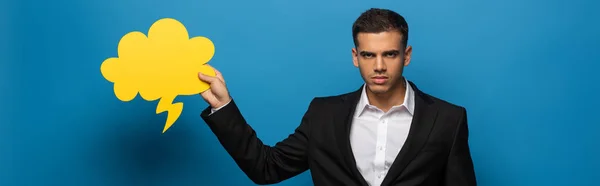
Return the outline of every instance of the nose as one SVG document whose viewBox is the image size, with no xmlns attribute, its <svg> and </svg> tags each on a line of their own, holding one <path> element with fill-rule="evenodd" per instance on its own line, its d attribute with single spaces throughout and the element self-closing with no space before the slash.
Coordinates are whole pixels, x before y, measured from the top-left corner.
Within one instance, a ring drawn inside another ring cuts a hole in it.
<svg viewBox="0 0 600 186">
<path fill-rule="evenodd" d="M 375 72 L 381 73 L 379 72 L 384 72 L 386 71 L 386 67 L 385 63 L 383 59 L 384 58 L 380 56 L 376 59 L 374 67 Z"/>
</svg>

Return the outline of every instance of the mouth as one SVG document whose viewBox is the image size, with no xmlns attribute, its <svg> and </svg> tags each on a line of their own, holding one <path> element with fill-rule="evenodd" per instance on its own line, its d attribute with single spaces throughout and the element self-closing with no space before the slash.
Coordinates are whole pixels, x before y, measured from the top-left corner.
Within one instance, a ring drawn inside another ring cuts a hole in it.
<svg viewBox="0 0 600 186">
<path fill-rule="evenodd" d="M 374 76 L 376 77 L 372 77 L 374 83 L 377 84 L 384 84 L 388 79 L 388 77 L 382 76 Z"/>
</svg>

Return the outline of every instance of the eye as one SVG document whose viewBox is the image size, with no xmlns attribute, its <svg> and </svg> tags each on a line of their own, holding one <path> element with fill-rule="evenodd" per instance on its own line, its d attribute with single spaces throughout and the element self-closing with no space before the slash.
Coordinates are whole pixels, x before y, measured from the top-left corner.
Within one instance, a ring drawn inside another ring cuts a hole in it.
<svg viewBox="0 0 600 186">
<path fill-rule="evenodd" d="M 388 57 L 393 58 L 397 56 L 397 53 L 386 53 L 385 56 Z"/>
<path fill-rule="evenodd" d="M 366 58 L 370 58 L 374 57 L 374 55 L 370 53 L 363 53 L 362 56 Z"/>
</svg>

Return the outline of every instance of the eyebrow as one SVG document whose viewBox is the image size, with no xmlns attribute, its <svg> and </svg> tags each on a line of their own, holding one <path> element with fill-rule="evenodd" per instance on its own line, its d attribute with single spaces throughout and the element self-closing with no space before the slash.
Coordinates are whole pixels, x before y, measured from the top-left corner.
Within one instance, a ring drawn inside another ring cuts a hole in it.
<svg viewBox="0 0 600 186">
<path fill-rule="evenodd" d="M 360 55 L 368 55 L 369 54 L 374 55 L 374 53 L 372 52 L 364 51 L 360 51 Z"/>
<path fill-rule="evenodd" d="M 398 50 L 387 50 L 389 51 L 384 51 L 383 53 L 384 55 L 389 54 L 398 54 L 401 52 Z M 371 55 L 375 54 L 374 52 L 364 51 L 362 51 L 358 52 L 362 55 L 364 55 L 371 54 Z"/>
<path fill-rule="evenodd" d="M 398 54 L 401 52 L 398 50 L 391 50 L 383 52 L 384 56 L 386 54 Z"/>
</svg>

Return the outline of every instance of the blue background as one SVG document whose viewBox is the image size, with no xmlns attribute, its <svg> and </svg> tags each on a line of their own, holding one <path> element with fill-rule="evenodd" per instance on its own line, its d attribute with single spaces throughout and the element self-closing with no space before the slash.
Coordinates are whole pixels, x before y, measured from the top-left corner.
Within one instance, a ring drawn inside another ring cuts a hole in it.
<svg viewBox="0 0 600 186">
<path fill-rule="evenodd" d="M 293 132 L 312 97 L 340 94 L 355 90 L 362 84 L 357 68 L 353 67 L 351 59 L 351 25 L 361 12 L 371 7 L 389 8 L 405 15 L 410 27 L 409 43 L 414 47 L 412 62 L 404 74 L 424 91 L 467 108 L 471 134 L 470 142 L 479 184 L 488 186 L 573 185 L 597 185 L 600 163 L 600 139 L 596 136 L 600 130 L 597 72 L 600 65 L 599 1 L 530 1 L 516 0 L 494 1 L 456 0 L 402 1 L 313 0 L 291 1 L 161 1 L 121 0 L 87 1 L 64 0 L 52 1 L 11 0 L 0 3 L 1 94 L 0 163 L 0 185 L 253 185 L 234 163 L 198 115 L 207 105 L 199 96 L 177 97 L 185 103 L 183 114 L 167 133 L 161 134 L 166 115 L 154 113 L 157 102 L 146 102 L 138 97 L 132 102 L 121 102 L 114 95 L 112 85 L 100 75 L 100 65 L 105 58 L 116 56 L 118 40 L 128 32 L 138 30 L 145 32 L 154 21 L 168 16 L 177 19 L 186 25 L 191 36 L 206 36 L 215 43 L 216 52 L 211 64 L 223 72 L 231 92 L 245 116 L 265 143 L 272 145 Z M 308 172 L 279 185 L 312 185 Z"/>
</svg>

